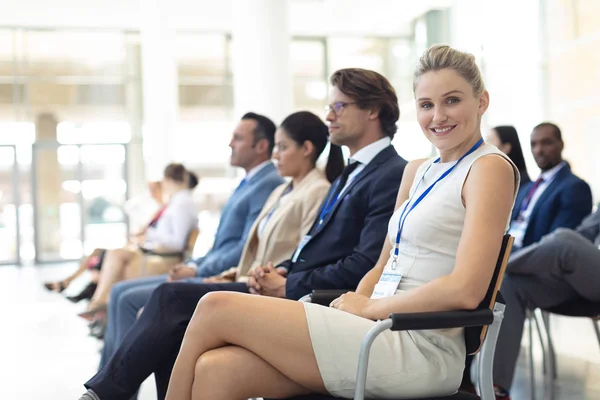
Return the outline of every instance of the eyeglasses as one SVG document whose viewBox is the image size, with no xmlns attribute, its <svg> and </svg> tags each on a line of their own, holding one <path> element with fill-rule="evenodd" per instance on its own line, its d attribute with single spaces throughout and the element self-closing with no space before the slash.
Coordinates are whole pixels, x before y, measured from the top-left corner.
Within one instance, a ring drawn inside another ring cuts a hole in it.
<svg viewBox="0 0 600 400">
<path fill-rule="evenodd" d="M 345 107 L 349 105 L 356 104 L 356 102 L 338 102 L 325 106 L 325 113 L 328 114 L 332 111 L 336 116 L 340 116 L 344 108 Z"/>
</svg>

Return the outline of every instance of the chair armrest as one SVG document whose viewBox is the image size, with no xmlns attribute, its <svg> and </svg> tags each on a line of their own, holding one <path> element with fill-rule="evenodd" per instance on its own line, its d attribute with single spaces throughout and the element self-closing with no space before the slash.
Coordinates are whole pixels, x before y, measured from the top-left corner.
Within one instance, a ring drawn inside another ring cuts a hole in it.
<svg viewBox="0 0 600 400">
<path fill-rule="evenodd" d="M 310 296 L 311 303 L 327 306 L 335 299 L 346 293 L 351 290 L 314 290 Z"/>
<path fill-rule="evenodd" d="M 466 310 L 435 312 L 411 313 L 400 313 L 390 314 L 393 323 L 390 329 L 393 331 L 418 330 L 438 329 L 468 327 L 490 325 L 493 321 L 494 317 L 493 312 L 489 309 L 480 309 L 478 310 Z"/>
</svg>

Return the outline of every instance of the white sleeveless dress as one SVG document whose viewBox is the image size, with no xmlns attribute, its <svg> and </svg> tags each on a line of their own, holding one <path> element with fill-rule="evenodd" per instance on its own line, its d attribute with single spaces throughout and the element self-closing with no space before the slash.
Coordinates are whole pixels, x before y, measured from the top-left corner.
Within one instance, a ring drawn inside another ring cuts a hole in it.
<svg viewBox="0 0 600 400">
<path fill-rule="evenodd" d="M 445 329 L 439 330 L 394 332 L 386 331 L 377 338 L 372 346 L 365 397 L 390 398 L 408 398 L 449 395 L 456 391 L 461 382 L 466 356 L 463 329 Z M 493 145 L 483 144 L 471 154 L 465 157 L 447 177 L 440 181 L 422 201 L 411 212 L 405 221 L 399 246 L 398 265 L 404 276 L 395 294 L 401 294 L 437 278 L 452 273 L 466 213 L 462 200 L 462 188 L 473 162 L 482 156 L 496 154 L 511 161 Z M 343 311 L 304 302 L 313 348 L 325 387 L 332 395 L 345 398 L 353 398 L 359 350 L 363 338 L 376 322 Z M 432 159 L 419 166 L 410 193 L 411 197 L 426 169 L 431 166 L 413 199 L 415 199 L 455 163 L 434 163 Z M 388 229 L 389 240 L 395 244 L 400 215 L 406 202 L 391 217 Z M 515 188 L 518 188 L 519 174 L 513 164 L 515 172 Z M 393 249 L 386 267 L 390 267 L 393 254 Z"/>
</svg>

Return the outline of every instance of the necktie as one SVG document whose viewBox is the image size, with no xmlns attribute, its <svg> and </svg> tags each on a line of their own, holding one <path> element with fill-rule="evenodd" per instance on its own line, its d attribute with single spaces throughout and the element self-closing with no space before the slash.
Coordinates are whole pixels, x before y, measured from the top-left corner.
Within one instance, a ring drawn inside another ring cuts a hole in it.
<svg viewBox="0 0 600 400">
<path fill-rule="evenodd" d="M 332 194 L 330 198 L 328 203 L 332 201 L 335 203 L 337 200 L 337 198 L 343 189 L 347 182 L 350 175 L 361 163 L 357 161 L 351 162 L 349 161 L 348 165 L 345 167 L 340 176 L 335 190 Z"/>
<path fill-rule="evenodd" d="M 538 188 L 544 181 L 543 177 L 539 177 L 534 183 L 531 187 L 525 198 L 522 203 L 521 208 L 521 212 L 527 210 L 533 196 Z"/>
<path fill-rule="evenodd" d="M 347 182 L 350 175 L 361 163 L 356 161 L 355 162 L 351 162 L 345 167 L 340 176 L 335 184 L 335 188 L 328 198 L 326 203 L 322 210 L 318 220 L 314 224 L 310 232 L 311 236 L 320 227 L 327 215 L 334 207 L 338 200 L 340 194 Z"/>
<path fill-rule="evenodd" d="M 157 212 L 153 218 L 148 224 L 148 228 L 150 228 L 155 227 L 158 221 L 166 210 L 167 206 L 165 205 Z"/>
</svg>

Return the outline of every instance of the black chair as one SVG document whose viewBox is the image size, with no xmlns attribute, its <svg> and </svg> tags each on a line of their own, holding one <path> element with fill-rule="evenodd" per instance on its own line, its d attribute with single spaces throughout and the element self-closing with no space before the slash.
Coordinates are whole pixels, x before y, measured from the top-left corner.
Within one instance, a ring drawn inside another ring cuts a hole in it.
<svg viewBox="0 0 600 400">
<path fill-rule="evenodd" d="M 478 362 L 478 392 L 481 396 L 475 394 L 459 391 L 444 397 L 422 398 L 426 400 L 495 400 L 492 377 L 493 360 L 496 342 L 503 316 L 505 307 L 504 302 L 499 292 L 514 239 L 508 234 L 504 236 L 501 249 L 492 279 L 485 297 L 476 310 L 467 310 L 436 312 L 396 314 L 390 314 L 390 319 L 379 321 L 364 338 L 359 356 L 355 395 L 354 400 L 364 400 L 364 391 L 366 383 L 369 353 L 371 345 L 379 333 L 389 329 L 394 331 L 438 329 L 464 327 L 467 354 L 473 355 L 479 353 Z M 328 306 L 331 301 L 347 291 L 314 291 L 310 296 L 310 302 Z M 336 398 L 328 395 L 308 395 L 295 397 L 287 400 L 331 400 Z"/>
</svg>

